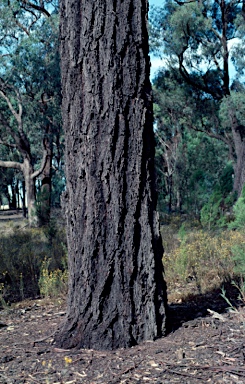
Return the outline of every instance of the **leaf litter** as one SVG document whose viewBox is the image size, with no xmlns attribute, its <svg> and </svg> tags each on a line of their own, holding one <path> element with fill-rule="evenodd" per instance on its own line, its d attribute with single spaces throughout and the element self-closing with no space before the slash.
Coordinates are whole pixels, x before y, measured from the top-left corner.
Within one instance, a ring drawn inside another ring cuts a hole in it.
<svg viewBox="0 0 245 384">
<path fill-rule="evenodd" d="M 0 310 L 0 322 L 4 325 L 0 329 L 0 383 L 7 384 L 43 384 L 69 384 L 78 383 L 89 384 L 154 383 L 158 384 L 173 383 L 191 384 L 200 383 L 245 383 L 245 329 L 243 323 L 245 319 L 245 308 L 240 307 L 237 313 L 225 312 L 221 314 L 213 310 L 206 310 L 206 314 L 187 321 L 180 322 L 167 336 L 152 342 L 146 342 L 128 349 L 120 349 L 113 351 L 79 350 L 68 350 L 57 348 L 54 343 L 55 331 L 65 315 L 65 303 L 45 299 L 20 303 L 12 308 Z M 175 319 L 178 314 L 174 305 L 170 321 Z M 191 308 L 186 305 L 186 311 Z"/>
</svg>

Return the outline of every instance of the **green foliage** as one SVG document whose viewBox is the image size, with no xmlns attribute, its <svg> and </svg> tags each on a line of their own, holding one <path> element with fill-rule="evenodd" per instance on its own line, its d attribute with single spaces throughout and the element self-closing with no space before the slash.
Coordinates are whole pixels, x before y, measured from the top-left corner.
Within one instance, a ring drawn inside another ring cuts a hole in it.
<svg viewBox="0 0 245 384">
<path fill-rule="evenodd" d="M 217 124 L 218 105 L 213 100 L 200 97 L 200 93 L 184 81 L 176 69 L 160 70 L 153 82 L 154 108 L 156 140 L 156 159 L 157 181 L 159 196 L 159 209 L 163 211 L 170 210 L 178 210 L 198 215 L 201 209 L 215 189 L 216 185 L 226 169 L 226 165 L 228 154 L 228 148 L 224 142 L 215 140 L 203 131 L 203 125 L 211 128 Z M 232 178 L 229 178 L 230 184 L 232 184 Z M 229 172 L 233 172 L 230 165 Z M 227 184 L 224 188 L 230 188 Z"/>
<path fill-rule="evenodd" d="M 244 249 L 245 242 L 243 232 L 225 230 L 218 233 L 213 233 L 208 231 L 198 230 L 185 232 L 184 236 L 179 239 L 179 244 L 167 250 L 163 257 L 163 263 L 165 267 L 165 271 L 167 282 L 170 286 L 179 282 L 186 285 L 188 280 L 194 281 L 198 293 L 204 293 L 209 290 L 220 286 L 224 280 L 230 280 L 236 275 L 236 263 L 234 253 L 236 249 L 241 247 Z"/>
<path fill-rule="evenodd" d="M 173 0 L 165 0 L 163 7 L 152 7 L 150 14 L 150 40 L 151 48 L 155 54 L 169 58 L 171 67 L 179 67 L 182 74 L 190 84 L 195 83 L 198 88 L 213 95 L 215 98 L 220 98 L 223 92 L 222 85 L 223 80 L 222 77 L 223 73 L 221 67 L 218 62 L 223 60 L 225 56 L 224 47 L 224 41 L 220 37 L 226 20 L 226 32 L 225 37 L 228 41 L 239 35 L 239 39 L 244 39 L 244 21 L 241 14 L 242 2 L 233 2 L 229 1 L 225 3 L 212 1 L 192 2 L 177 2 Z M 240 67 L 244 57 L 244 44 L 240 43 L 234 44 L 233 49 L 229 52 L 233 62 L 237 65 L 240 61 Z"/>
<path fill-rule="evenodd" d="M 233 167 L 231 163 L 228 163 L 219 178 L 219 180 L 215 187 L 214 191 L 209 198 L 207 202 L 203 206 L 200 213 L 200 220 L 203 227 L 209 230 L 216 228 L 220 228 L 228 225 L 231 218 L 230 212 L 235 200 L 235 195 L 232 191 L 233 185 Z"/>
<path fill-rule="evenodd" d="M 56 298 L 67 293 L 67 284 L 68 274 L 67 269 L 63 271 L 59 269 L 55 269 L 54 271 L 50 270 L 50 268 L 51 260 L 45 258 L 42 263 L 40 275 L 38 283 L 41 295 L 46 298 L 48 297 L 51 298 Z"/>
<path fill-rule="evenodd" d="M 36 195 L 35 207 L 35 211 L 37 215 L 38 219 L 39 226 L 41 226 L 48 225 L 50 220 L 50 187 L 48 184 L 47 188 L 40 188 Z"/>
<path fill-rule="evenodd" d="M 245 187 L 244 185 L 241 196 L 238 199 L 233 208 L 234 216 L 235 216 L 235 220 L 229 224 L 229 228 L 232 229 L 244 229 L 245 227 Z"/>
<path fill-rule="evenodd" d="M 226 225 L 229 218 L 225 216 L 225 209 L 229 211 L 235 196 L 229 195 L 232 191 L 231 164 L 229 171 L 226 166 L 227 158 L 231 159 L 234 166 L 236 186 L 240 176 L 235 163 L 241 164 L 243 152 L 239 150 L 237 131 L 243 140 L 244 136 L 245 116 L 245 97 L 244 78 L 240 77 L 244 69 L 244 49 L 245 31 L 242 13 L 242 2 L 217 2 L 213 1 L 193 2 L 177 2 L 173 0 L 166 0 L 161 8 L 154 6 L 150 16 L 150 37 L 151 47 L 155 55 L 164 57 L 163 67 L 154 80 L 154 108 L 157 136 L 157 148 L 156 155 L 159 192 L 161 209 L 168 204 L 173 210 L 177 209 L 194 214 L 199 215 L 202 208 L 202 223 L 209 228 Z M 235 81 L 231 82 L 230 59 L 237 69 Z M 178 139 L 177 151 L 172 152 L 173 144 Z M 166 162 L 166 155 L 172 160 L 171 169 Z M 160 137 L 169 150 L 162 150 Z M 239 35 L 239 42 L 233 38 Z M 163 170 L 168 168 L 168 174 Z"/>
<path fill-rule="evenodd" d="M 40 8 L 24 5 L 18 1 L 11 1 L 11 7 L 8 1 L 3 0 L 0 5 L 1 40 L 0 45 L 0 88 L 1 92 L 0 99 L 0 160 L 13 160 L 23 164 L 23 158 L 28 158 L 35 171 L 39 168 L 43 157 L 43 145 L 44 141 L 48 142 L 51 149 L 53 172 L 61 187 L 56 189 L 56 206 L 62 189 L 64 183 L 59 180 L 63 178 L 63 165 L 62 161 L 64 142 L 61 126 L 61 115 L 60 111 L 61 95 L 58 30 L 59 21 L 58 14 L 58 1 L 43 1 Z M 16 179 L 20 177 L 16 171 L 12 182 L 7 184 L 16 183 Z"/>
<path fill-rule="evenodd" d="M 5 283 L 5 298 L 10 301 L 14 301 L 29 297 L 34 297 L 39 294 L 39 285 L 38 285 L 42 263 L 48 255 L 50 271 L 59 270 L 63 271 L 67 266 L 67 253 L 65 240 L 66 238 L 63 228 L 57 228 L 53 233 L 52 239 L 46 237 L 44 229 L 29 229 L 27 228 L 21 229 L 17 227 L 10 227 L 1 234 L 0 243 L 0 276 L 4 276 L 6 270 L 10 279 L 7 285 Z"/>
<path fill-rule="evenodd" d="M 235 118 L 238 126 L 243 126 L 243 131 L 245 124 L 245 88 L 243 84 L 239 83 L 239 89 L 232 90 L 229 95 L 224 98 L 223 99 L 220 105 L 219 114 L 221 124 L 223 128 L 227 131 L 229 131 L 231 123 L 231 114 L 233 119 Z"/>
<path fill-rule="evenodd" d="M 233 258 L 234 264 L 235 262 L 234 271 L 238 278 L 238 282 L 234 281 L 233 280 L 233 284 L 237 289 L 239 293 L 239 298 L 244 304 L 245 300 L 245 231 L 244 233 L 245 227 L 245 187 L 244 185 L 241 195 L 238 199 L 233 208 L 235 218 L 233 222 L 228 225 L 229 229 L 235 229 L 235 232 L 240 231 L 243 233 L 243 242 L 236 244 L 232 247 Z M 225 293 L 226 292 L 222 292 L 221 296 L 227 301 L 227 297 Z"/>
<path fill-rule="evenodd" d="M 233 258 L 235 262 L 235 267 L 234 269 L 235 273 L 241 276 L 241 278 L 245 279 L 245 241 L 244 239 L 244 243 L 238 245 L 234 245 L 233 249 L 232 249 L 234 257 Z"/>
<path fill-rule="evenodd" d="M 222 194 L 219 192 L 214 192 L 210 197 L 208 203 L 204 205 L 201 211 L 200 219 L 203 226 L 203 227 L 207 227 L 210 231 L 210 229 L 215 227 L 222 214 L 221 209 L 221 203 L 223 199 Z"/>
<path fill-rule="evenodd" d="M 218 188 L 219 188 L 224 198 L 227 198 L 231 193 L 233 189 L 233 179 L 234 173 L 233 166 L 231 162 L 230 162 L 228 163 L 227 163 L 221 174 L 219 178 L 218 184 Z"/>
</svg>

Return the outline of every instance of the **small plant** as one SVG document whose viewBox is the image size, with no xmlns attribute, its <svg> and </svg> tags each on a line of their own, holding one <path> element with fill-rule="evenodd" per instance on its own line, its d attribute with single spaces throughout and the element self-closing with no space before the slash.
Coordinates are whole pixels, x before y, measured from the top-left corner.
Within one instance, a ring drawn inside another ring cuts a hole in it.
<svg viewBox="0 0 245 384">
<path fill-rule="evenodd" d="M 227 308 L 231 311 L 234 312 L 238 312 L 237 308 L 233 305 L 227 296 L 226 292 L 224 287 L 222 287 L 221 292 L 221 294 L 220 294 L 223 299 L 225 300 L 229 307 Z"/>
<path fill-rule="evenodd" d="M 67 282 L 68 274 L 66 270 L 62 271 L 59 269 L 57 269 L 53 271 L 49 271 L 49 268 L 51 260 L 45 258 L 43 262 L 42 263 L 41 271 L 39 281 L 39 287 L 41 295 L 46 298 L 48 297 L 53 298 L 60 296 L 62 294 L 67 291 Z"/>
<path fill-rule="evenodd" d="M 201 224 L 202 224 L 205 229 L 206 227 L 209 231 L 210 229 L 215 227 L 222 214 L 221 209 L 221 205 L 223 197 L 222 197 L 221 193 L 217 192 L 214 192 L 210 197 L 208 203 L 206 203 L 203 207 L 201 211 Z"/>
<path fill-rule="evenodd" d="M 238 199 L 233 208 L 234 216 L 235 216 L 235 220 L 229 224 L 228 228 L 233 229 L 244 229 L 245 227 L 245 186 L 244 186 L 240 197 Z"/>
<path fill-rule="evenodd" d="M 72 363 L 72 358 L 67 356 L 65 356 L 64 359 L 66 367 L 70 366 L 68 365 Z"/>
<path fill-rule="evenodd" d="M 245 303 L 245 285 L 244 278 L 241 277 L 239 283 L 237 283 L 234 281 L 233 280 L 232 285 L 236 287 L 239 293 L 238 299 L 244 303 Z"/>
<path fill-rule="evenodd" d="M 235 313 L 238 317 L 239 321 L 243 324 L 243 328 L 245 329 L 245 322 L 244 313 L 239 310 L 239 308 L 236 308 L 231 302 L 227 296 L 227 295 L 225 290 L 223 286 L 221 292 L 221 297 L 225 300 L 228 305 L 228 310 L 231 312 Z M 244 281 L 237 284 L 237 283 L 233 281 L 232 284 L 237 288 L 239 292 L 239 297 L 238 297 L 244 304 L 245 302 L 245 288 Z"/>
<path fill-rule="evenodd" d="M 4 308 L 8 307 L 7 306 L 7 304 L 4 298 L 4 294 L 5 288 L 3 283 L 0 283 L 0 305 Z"/>
</svg>

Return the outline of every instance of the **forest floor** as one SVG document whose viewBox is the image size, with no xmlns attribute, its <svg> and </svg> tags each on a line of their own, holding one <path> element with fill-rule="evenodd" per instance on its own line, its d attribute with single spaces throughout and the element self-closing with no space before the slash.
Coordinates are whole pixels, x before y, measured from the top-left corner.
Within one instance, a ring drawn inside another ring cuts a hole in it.
<svg viewBox="0 0 245 384">
<path fill-rule="evenodd" d="M 47 384 L 63 384 L 82 383 L 86 384 L 147 383 L 191 383 L 245 383 L 245 308 L 241 307 L 235 312 L 224 311 L 224 305 L 220 300 L 218 292 L 212 294 L 197 298 L 185 303 L 170 304 L 169 321 L 172 331 L 165 337 L 152 342 L 146 342 L 131 348 L 112 351 L 78 350 L 65 350 L 57 348 L 53 342 L 54 333 L 65 316 L 65 300 L 52 301 L 47 299 L 22 302 L 0 311 L 0 384 L 40 383 Z"/>
<path fill-rule="evenodd" d="M 73 350 L 65 350 L 57 348 L 54 343 L 54 335 L 59 325 L 64 320 L 66 304 L 64 299 L 39 299 L 25 301 L 0 309 L 0 384 L 7 384 L 69 384 L 82 383 L 86 384 L 155 383 L 161 384 L 172 383 L 192 384 L 201 383 L 245 383 L 245 307 L 239 305 L 237 301 L 237 294 L 230 286 L 226 287 L 227 295 L 236 309 L 232 312 L 226 309 L 228 305 L 220 295 L 221 290 L 217 289 L 203 295 L 197 293 L 193 282 L 188 282 L 186 286 L 172 286 L 169 294 L 168 335 L 153 342 L 146 342 L 128 349 L 120 349 L 113 351 L 100 351 L 79 349 Z M 185 301 L 175 299 L 175 291 L 182 292 Z M 184 295 L 186 289 L 194 294 L 188 296 Z"/>
</svg>

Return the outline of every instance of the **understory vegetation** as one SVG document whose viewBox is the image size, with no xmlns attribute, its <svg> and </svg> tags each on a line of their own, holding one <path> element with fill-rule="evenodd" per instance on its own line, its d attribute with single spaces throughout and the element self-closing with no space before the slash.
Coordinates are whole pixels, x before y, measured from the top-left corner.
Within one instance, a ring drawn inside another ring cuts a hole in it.
<svg viewBox="0 0 245 384">
<path fill-rule="evenodd" d="M 8 304 L 28 298 L 35 298 L 40 296 L 47 297 L 55 297 L 66 293 L 67 288 L 67 259 L 66 238 L 64 226 L 51 221 L 49 225 L 41 228 L 29 228 L 24 221 L 17 223 L 12 220 L 5 224 L 1 223 L 0 232 L 1 232 L 0 243 L 0 305 Z"/>
<path fill-rule="evenodd" d="M 219 231 L 211 231 L 200 228 L 189 228 L 182 224 L 178 232 L 175 226 L 162 227 L 162 232 L 165 237 L 165 252 L 163 257 L 163 261 L 168 288 L 171 293 L 171 299 L 176 300 L 185 299 L 193 295 L 204 294 L 214 289 L 221 288 L 224 283 L 238 281 L 239 286 L 244 292 L 244 283 L 245 271 L 244 267 L 245 263 L 245 230 L 239 230 L 233 231 L 229 229 L 223 229 Z"/>
<path fill-rule="evenodd" d="M 244 303 L 245 295 L 245 285 L 244 283 L 245 273 L 245 189 L 244 187 L 242 194 L 233 207 L 233 216 L 232 220 L 224 225 L 224 221 L 220 221 L 220 217 L 215 210 L 210 217 L 213 224 L 211 228 L 206 222 L 189 220 L 182 215 L 174 215 L 169 223 L 166 218 L 166 225 L 162 225 L 162 234 L 165 250 L 163 261 L 168 288 L 170 292 L 170 299 L 177 300 L 181 300 L 189 297 L 195 294 L 204 294 L 214 289 L 222 288 L 223 284 L 228 283 L 234 285 L 237 289 L 237 294 Z"/>
<path fill-rule="evenodd" d="M 196 296 L 205 294 L 215 289 L 220 289 L 221 295 L 224 284 L 236 285 L 237 294 L 244 303 L 245 295 L 245 230 L 244 226 L 245 214 L 245 190 L 235 204 L 233 209 L 232 218 L 226 225 L 220 224 L 220 217 L 213 211 L 216 219 L 210 216 L 213 224 L 211 227 L 201 220 L 182 214 L 163 215 L 161 229 L 164 248 L 163 262 L 168 289 L 169 302 L 177 302 L 190 299 Z M 56 298 L 66 294 L 68 277 L 66 239 L 64 225 L 51 221 L 49 226 L 33 229 L 13 221 L 1 226 L 0 251 L 0 305 L 3 306 L 26 298 L 45 297 Z"/>
</svg>

